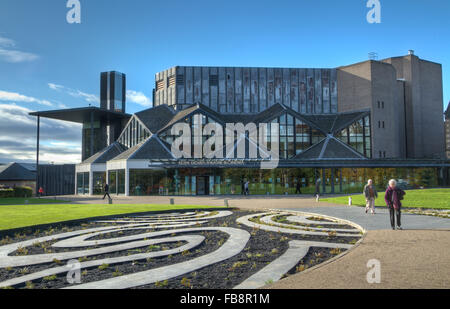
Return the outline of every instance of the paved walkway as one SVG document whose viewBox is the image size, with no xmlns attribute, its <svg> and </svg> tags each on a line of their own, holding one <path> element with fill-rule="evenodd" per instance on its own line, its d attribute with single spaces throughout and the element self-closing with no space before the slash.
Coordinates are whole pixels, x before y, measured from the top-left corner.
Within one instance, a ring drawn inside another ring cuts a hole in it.
<svg viewBox="0 0 450 309">
<path fill-rule="evenodd" d="M 368 231 L 379 230 L 384 230 L 391 229 L 388 209 L 377 209 L 375 215 L 367 214 L 365 213 L 365 209 L 361 207 L 349 206 L 343 206 L 325 207 L 319 206 L 321 207 L 315 207 L 309 208 L 307 207 L 294 209 L 290 208 L 285 210 L 294 210 L 317 213 L 348 220 L 358 224 Z M 415 215 L 402 212 L 402 227 L 406 230 L 427 230 L 431 229 L 436 230 L 450 230 L 450 219 L 427 216 Z"/>
<path fill-rule="evenodd" d="M 348 289 L 384 288 L 388 289 L 401 288 L 429 289 L 434 288 L 450 288 L 450 231 L 385 231 L 370 231 L 367 235 L 362 244 L 341 258 L 335 261 L 308 272 L 296 274 L 267 287 L 275 289 Z M 366 278 L 368 271 L 367 262 L 372 259 L 378 259 L 381 264 L 381 284 L 369 284 Z"/>
</svg>

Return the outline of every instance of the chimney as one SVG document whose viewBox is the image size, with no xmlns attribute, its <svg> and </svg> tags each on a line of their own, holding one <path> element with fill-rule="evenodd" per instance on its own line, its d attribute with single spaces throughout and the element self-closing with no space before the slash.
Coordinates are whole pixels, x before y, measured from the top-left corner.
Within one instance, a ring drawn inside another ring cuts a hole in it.
<svg viewBox="0 0 450 309">
<path fill-rule="evenodd" d="M 414 50 L 409 50 L 408 53 L 410 55 L 414 55 Z"/>
</svg>

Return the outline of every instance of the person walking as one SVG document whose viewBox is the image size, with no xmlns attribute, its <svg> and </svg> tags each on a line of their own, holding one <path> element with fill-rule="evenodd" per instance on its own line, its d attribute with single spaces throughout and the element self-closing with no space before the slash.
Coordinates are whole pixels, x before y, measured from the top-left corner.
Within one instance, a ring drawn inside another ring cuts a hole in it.
<svg viewBox="0 0 450 309">
<path fill-rule="evenodd" d="M 389 185 L 386 191 L 385 196 L 385 202 L 389 209 L 390 215 L 390 220 L 392 229 L 395 230 L 397 225 L 398 230 L 402 230 L 401 223 L 401 209 L 402 205 L 401 202 L 406 194 L 404 191 L 397 187 L 397 181 L 393 179 L 389 181 Z"/>
<path fill-rule="evenodd" d="M 249 195 L 249 181 L 246 181 L 244 185 L 245 193 L 245 195 Z"/>
<path fill-rule="evenodd" d="M 363 193 L 365 197 L 366 201 L 366 210 L 365 208 L 366 215 L 370 209 L 371 213 L 371 214 L 375 214 L 375 199 L 378 198 L 378 194 L 371 178 L 370 180 L 369 178 L 368 183 L 364 188 L 364 192 Z"/>
<path fill-rule="evenodd" d="M 321 178 L 317 179 L 315 186 L 315 191 L 316 189 L 315 195 L 316 197 L 320 197 L 320 191 L 321 179 L 319 179 Z"/>
<path fill-rule="evenodd" d="M 109 185 L 107 184 L 105 184 L 104 189 L 105 194 L 104 194 L 103 199 L 103 201 L 106 197 L 107 195 L 110 201 L 111 198 L 109 194 Z"/>
<path fill-rule="evenodd" d="M 40 187 L 38 191 L 39 195 L 38 193 L 39 197 L 40 198 L 44 195 L 44 191 L 43 187 Z"/>
<path fill-rule="evenodd" d="M 302 194 L 301 189 L 301 185 L 300 180 L 298 180 L 296 186 L 296 194 Z"/>
</svg>

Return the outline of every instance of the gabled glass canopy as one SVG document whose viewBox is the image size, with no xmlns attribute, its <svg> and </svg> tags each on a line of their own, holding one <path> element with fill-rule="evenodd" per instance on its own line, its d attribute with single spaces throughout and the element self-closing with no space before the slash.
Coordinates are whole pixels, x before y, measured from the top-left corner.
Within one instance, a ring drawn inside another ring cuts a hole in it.
<svg viewBox="0 0 450 309">
<path fill-rule="evenodd" d="M 119 143 L 127 148 L 131 148 L 139 144 L 145 140 L 150 137 L 151 133 L 134 115 L 133 117 L 123 131 L 121 135 L 118 140 Z"/>
</svg>

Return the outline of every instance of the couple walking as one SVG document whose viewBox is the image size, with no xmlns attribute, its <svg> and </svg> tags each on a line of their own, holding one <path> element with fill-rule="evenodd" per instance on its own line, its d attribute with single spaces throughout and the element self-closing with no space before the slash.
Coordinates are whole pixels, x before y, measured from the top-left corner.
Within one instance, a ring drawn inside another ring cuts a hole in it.
<svg viewBox="0 0 450 309">
<path fill-rule="evenodd" d="M 401 230 L 401 209 L 402 205 L 401 201 L 404 197 L 406 193 L 401 189 L 397 187 L 397 181 L 393 179 L 389 181 L 389 185 L 385 193 L 385 201 L 388 208 L 389 209 L 391 226 L 393 230 L 397 229 Z M 369 180 L 367 185 L 364 188 L 364 195 L 366 199 L 366 214 L 370 210 L 372 214 L 375 214 L 375 199 L 378 198 L 378 194 L 372 180 Z"/>
</svg>

